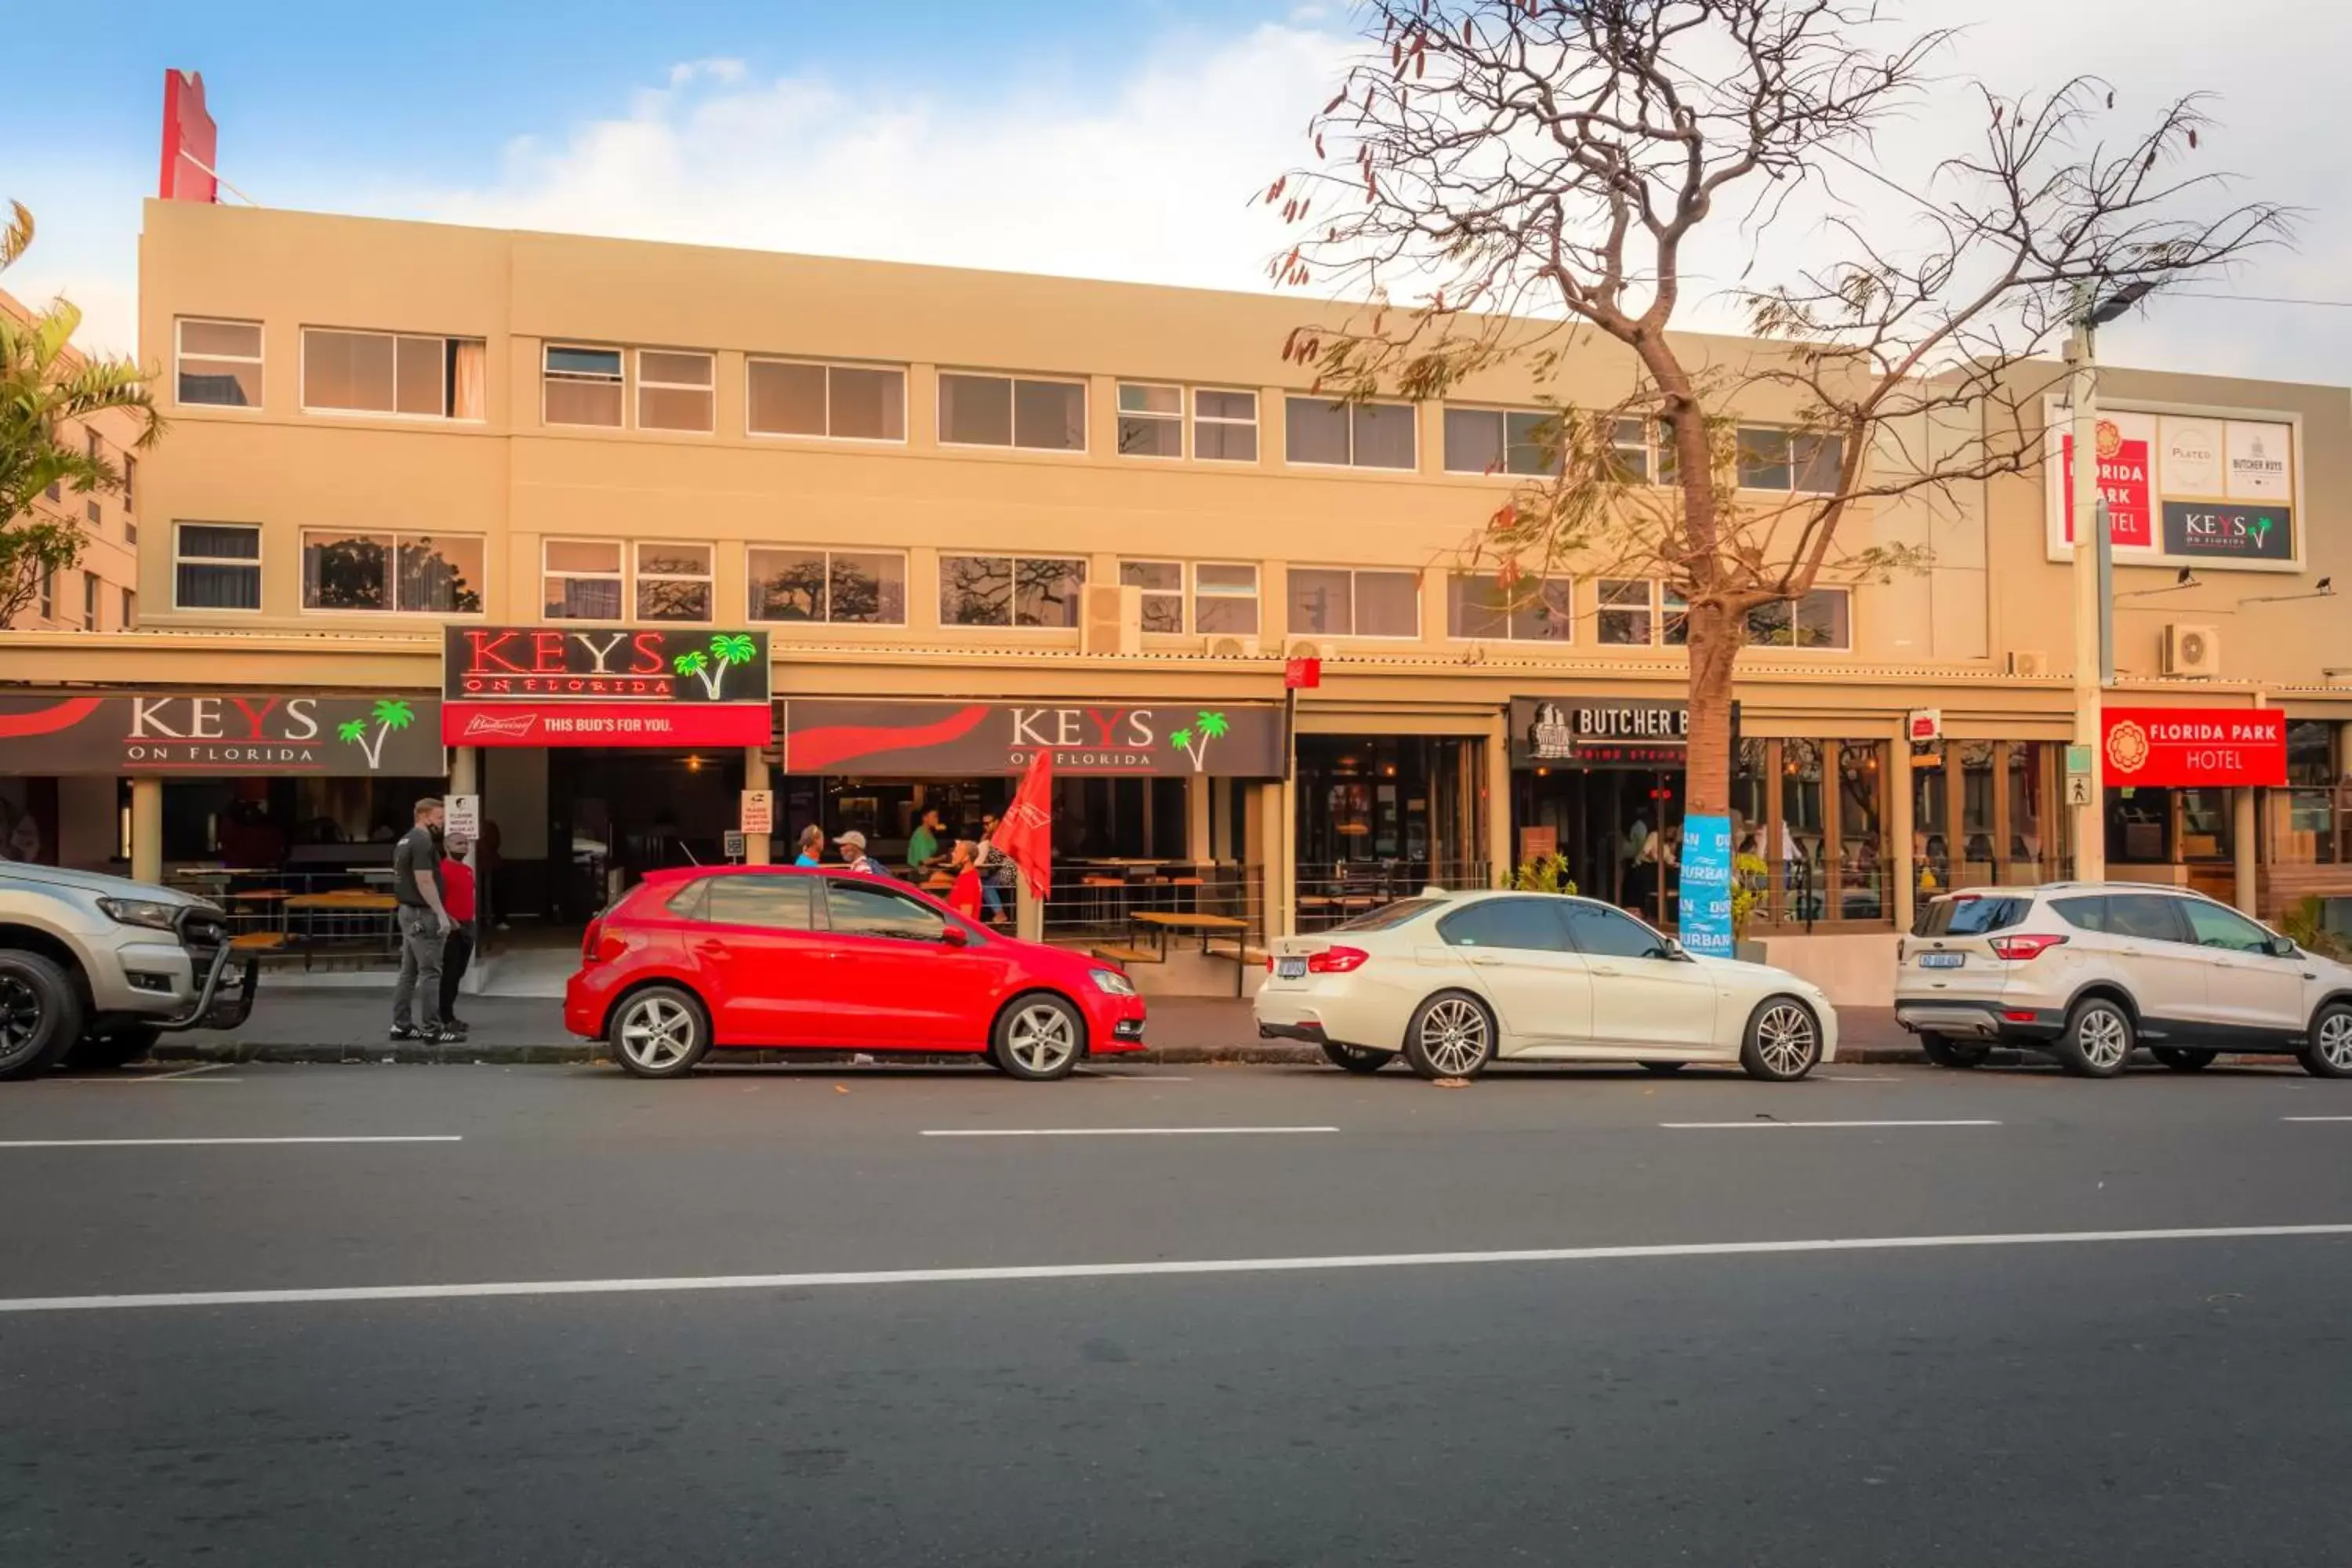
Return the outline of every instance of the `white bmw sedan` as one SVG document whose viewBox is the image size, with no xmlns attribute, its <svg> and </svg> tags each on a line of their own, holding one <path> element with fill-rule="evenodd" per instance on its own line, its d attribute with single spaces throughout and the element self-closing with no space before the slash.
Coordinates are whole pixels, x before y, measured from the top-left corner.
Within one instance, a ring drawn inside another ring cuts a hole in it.
<svg viewBox="0 0 2352 1568">
<path fill-rule="evenodd" d="M 1260 1035 L 1318 1043 L 1335 1064 L 1355 1072 L 1375 1072 L 1400 1053 L 1426 1079 L 1472 1078 L 1494 1061 L 1632 1061 L 1663 1073 L 1694 1063 L 1739 1064 L 1754 1079 L 1796 1080 L 1836 1055 L 1836 1014 L 1819 987 L 1778 968 L 1689 954 L 1671 939 L 1610 905 L 1579 898 L 1506 892 L 1428 894 L 1400 900 L 1325 933 L 1276 940 L 1255 1007 Z"/>
</svg>

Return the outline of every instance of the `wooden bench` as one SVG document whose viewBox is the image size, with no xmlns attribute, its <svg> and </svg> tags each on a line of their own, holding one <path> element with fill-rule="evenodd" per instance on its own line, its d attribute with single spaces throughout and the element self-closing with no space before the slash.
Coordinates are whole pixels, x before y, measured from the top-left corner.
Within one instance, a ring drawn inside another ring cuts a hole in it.
<svg viewBox="0 0 2352 1568">
<path fill-rule="evenodd" d="M 1090 955 L 1095 958 L 1122 963 L 1156 963 L 1164 962 L 1164 955 L 1147 950 L 1126 946 L 1104 945 L 1090 949 Z"/>
</svg>

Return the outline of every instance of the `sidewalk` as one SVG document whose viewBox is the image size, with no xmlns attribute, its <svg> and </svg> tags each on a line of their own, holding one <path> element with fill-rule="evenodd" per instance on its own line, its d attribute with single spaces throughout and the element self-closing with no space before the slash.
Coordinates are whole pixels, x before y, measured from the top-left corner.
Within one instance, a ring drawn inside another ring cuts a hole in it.
<svg viewBox="0 0 2352 1568">
<path fill-rule="evenodd" d="M 461 997 L 462 1015 L 472 1026 L 469 1041 L 458 1046 L 395 1045 L 385 1039 L 392 1010 L 390 986 L 271 990 L 266 977 L 251 1019 L 236 1032 L 194 1031 L 165 1037 L 152 1054 L 157 1059 L 302 1062 L 554 1063 L 597 1059 L 604 1047 L 570 1036 L 562 1029 L 560 1004 L 552 999 L 494 996 Z M 1218 1061 L 1304 1063 L 1323 1059 L 1316 1047 L 1257 1038 L 1249 1002 L 1225 998 L 1157 998 L 1150 1003 L 1147 1051 L 1117 1059 L 1173 1063 Z M 1843 1033 L 1841 1061 L 1922 1061 L 1915 1044 L 1895 1026 L 1889 1009 L 1844 1008 L 1839 1014 Z M 793 1060 L 819 1059 L 810 1053 L 794 1053 Z"/>
</svg>

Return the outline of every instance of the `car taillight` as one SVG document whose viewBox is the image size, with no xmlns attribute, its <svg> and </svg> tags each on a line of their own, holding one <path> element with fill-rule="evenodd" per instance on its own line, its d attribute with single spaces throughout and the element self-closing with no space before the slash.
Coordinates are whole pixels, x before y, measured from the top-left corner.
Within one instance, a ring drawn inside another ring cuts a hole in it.
<svg viewBox="0 0 2352 1568">
<path fill-rule="evenodd" d="M 590 922 L 583 935 L 581 956 L 583 965 L 604 962 L 619 956 L 626 948 L 626 942 L 618 935 L 607 935 L 604 931 L 604 920 L 600 917 Z"/>
<path fill-rule="evenodd" d="M 2063 934 L 2024 934 L 1992 937 L 1988 944 L 1996 956 L 2006 961 L 2026 961 L 2033 959 L 2049 948 L 2063 944 L 2068 939 Z"/>
<path fill-rule="evenodd" d="M 1307 967 L 1310 973 L 1342 973 L 1353 972 L 1366 963 L 1370 955 L 1362 950 L 1343 946 L 1335 946 L 1309 955 Z"/>
</svg>

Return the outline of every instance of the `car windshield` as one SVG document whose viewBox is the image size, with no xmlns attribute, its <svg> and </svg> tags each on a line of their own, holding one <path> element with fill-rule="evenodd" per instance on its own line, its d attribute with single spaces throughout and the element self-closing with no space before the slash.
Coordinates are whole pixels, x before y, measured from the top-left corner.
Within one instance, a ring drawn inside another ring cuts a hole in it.
<svg viewBox="0 0 2352 1568">
<path fill-rule="evenodd" d="M 1333 929 L 1337 931 L 1376 931 L 1396 929 L 1441 906 L 1444 900 L 1422 898 L 1412 898 L 1398 900 L 1349 920 Z"/>
</svg>

